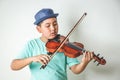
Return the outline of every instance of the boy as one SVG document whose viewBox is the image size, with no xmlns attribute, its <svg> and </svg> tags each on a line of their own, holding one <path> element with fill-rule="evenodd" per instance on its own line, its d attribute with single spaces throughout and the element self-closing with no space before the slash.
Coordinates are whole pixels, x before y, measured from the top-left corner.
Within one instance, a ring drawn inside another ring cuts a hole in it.
<svg viewBox="0 0 120 80">
<path fill-rule="evenodd" d="M 20 55 L 18 55 L 18 57 L 12 61 L 11 65 L 11 69 L 14 70 L 19 70 L 23 68 L 28 65 L 30 65 L 29 66 L 31 73 L 31 80 L 67 80 L 67 70 L 66 72 L 67 65 L 68 65 L 70 69 L 73 73 L 78 74 L 82 72 L 86 67 L 88 63 L 92 60 L 93 56 L 92 52 L 85 52 L 85 55 L 83 57 L 81 62 L 80 62 L 75 58 L 70 58 L 64 55 L 64 53 L 60 52 L 58 52 L 51 60 L 51 57 L 47 54 L 46 45 L 45 47 L 46 42 L 50 39 L 52 39 L 56 37 L 58 33 L 58 26 L 57 19 L 58 13 L 54 13 L 54 11 L 52 9 L 48 8 L 43 8 L 45 9 L 41 9 L 35 16 L 35 20 L 37 20 L 33 23 L 36 25 L 36 29 L 37 29 L 39 33 L 42 33 L 41 37 L 39 38 L 34 39 L 30 41 L 26 44 L 24 49 L 22 51 Z M 40 69 L 40 67 L 43 65 L 47 65 L 44 69 Z"/>
</svg>

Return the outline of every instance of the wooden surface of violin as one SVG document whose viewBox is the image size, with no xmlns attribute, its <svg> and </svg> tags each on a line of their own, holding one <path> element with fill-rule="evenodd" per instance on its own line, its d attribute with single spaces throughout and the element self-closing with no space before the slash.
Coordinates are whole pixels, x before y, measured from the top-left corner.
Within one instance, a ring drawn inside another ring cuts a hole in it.
<svg viewBox="0 0 120 80">
<path fill-rule="evenodd" d="M 84 49 L 84 45 L 82 43 L 76 42 L 71 42 L 67 41 L 61 48 L 61 50 L 60 48 L 58 52 L 62 52 L 67 56 L 71 58 L 75 58 L 83 54 L 86 50 Z M 58 40 L 51 40 L 47 42 L 46 45 L 48 52 L 50 52 L 52 54 L 53 53 L 54 55 L 55 50 L 59 47 L 62 41 Z M 97 55 L 93 52 L 92 51 L 93 55 L 93 59 L 96 60 L 93 62 L 96 62 L 97 61 L 99 66 L 99 64 L 103 65 L 106 64 L 106 60 L 104 59 L 102 58 L 104 57 L 100 58 L 99 59 L 99 54 Z"/>
</svg>

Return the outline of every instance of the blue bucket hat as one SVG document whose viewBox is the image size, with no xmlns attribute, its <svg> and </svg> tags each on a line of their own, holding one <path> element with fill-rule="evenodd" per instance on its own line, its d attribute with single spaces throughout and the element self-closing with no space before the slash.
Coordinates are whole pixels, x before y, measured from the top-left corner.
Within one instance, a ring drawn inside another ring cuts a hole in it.
<svg viewBox="0 0 120 80">
<path fill-rule="evenodd" d="M 46 19 L 54 17 L 56 18 L 58 15 L 58 13 L 53 13 L 55 12 L 51 9 L 47 8 L 43 9 L 42 9 L 36 13 L 35 18 L 36 21 L 34 23 L 35 25 L 39 25 L 38 24 Z"/>
</svg>

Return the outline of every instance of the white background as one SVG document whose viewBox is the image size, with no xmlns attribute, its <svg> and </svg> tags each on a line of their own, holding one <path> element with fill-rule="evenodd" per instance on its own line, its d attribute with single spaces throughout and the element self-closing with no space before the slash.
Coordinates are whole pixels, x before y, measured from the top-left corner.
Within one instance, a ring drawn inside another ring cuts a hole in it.
<svg viewBox="0 0 120 80">
<path fill-rule="evenodd" d="M 70 37 L 70 41 L 73 42 L 75 41 L 83 43 L 86 49 L 92 51 L 94 51 L 96 54 L 99 53 L 101 58 L 103 55 L 107 62 L 106 65 L 104 65 L 96 66 L 97 63 L 90 62 L 90 63 L 85 70 L 81 74 L 77 75 L 73 74 L 72 72 L 68 70 L 68 76 L 69 80 L 119 80 L 120 78 L 120 61 L 120 30 L 120 0 L 0 0 L 0 78 L 3 80 L 28 80 L 30 79 L 30 75 L 29 68 L 27 67 L 19 71 L 12 71 L 10 68 L 10 64 L 12 60 L 19 52 L 22 48 L 26 41 L 30 40 L 34 38 L 39 37 L 39 35 L 36 29 L 34 23 L 34 16 L 37 11 L 43 8 L 52 8 L 57 13 L 59 13 L 58 19 L 59 25 L 59 33 L 65 36 L 70 30 L 82 15 L 85 11 L 88 14 L 84 19 L 78 26 L 76 30 L 72 34 Z M 82 54 L 81 56 L 77 58 L 81 60 Z"/>
</svg>

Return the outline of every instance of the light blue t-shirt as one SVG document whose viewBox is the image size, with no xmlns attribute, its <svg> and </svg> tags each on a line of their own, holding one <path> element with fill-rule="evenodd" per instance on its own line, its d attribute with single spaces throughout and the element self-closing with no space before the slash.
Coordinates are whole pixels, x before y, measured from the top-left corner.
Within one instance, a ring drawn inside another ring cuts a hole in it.
<svg viewBox="0 0 120 80">
<path fill-rule="evenodd" d="M 77 64 L 80 62 L 75 58 L 70 58 L 65 56 L 64 53 L 60 53 L 60 52 L 58 53 L 52 58 L 48 64 L 44 69 L 40 69 L 41 65 L 41 63 L 35 62 L 31 62 L 33 63 L 29 64 L 30 72 L 31 70 L 31 80 L 67 80 L 67 73 L 66 68 L 67 70 L 67 64 L 70 68 L 73 65 Z M 25 46 L 20 54 L 20 55 L 17 56 L 17 59 L 21 59 L 30 57 L 42 54 L 47 54 L 46 47 L 45 48 L 45 43 L 40 40 L 40 38 L 35 38 L 37 39 L 34 39 L 30 41 L 28 41 L 28 42 Z"/>
</svg>

